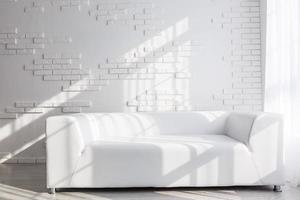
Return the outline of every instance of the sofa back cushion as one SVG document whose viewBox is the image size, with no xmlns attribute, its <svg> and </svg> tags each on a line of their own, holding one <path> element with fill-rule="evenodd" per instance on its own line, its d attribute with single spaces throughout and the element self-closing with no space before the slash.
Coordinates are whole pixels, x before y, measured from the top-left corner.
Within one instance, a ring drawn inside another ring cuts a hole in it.
<svg viewBox="0 0 300 200">
<path fill-rule="evenodd" d="M 173 112 L 157 113 L 137 114 L 135 115 L 139 118 L 150 122 L 151 126 L 147 128 L 149 131 L 145 131 L 145 134 L 171 135 L 191 135 L 214 134 L 224 134 L 224 131 L 226 120 L 228 113 L 220 111 L 219 112 L 207 111 L 200 112 L 176 112 L 178 113 Z"/>
<path fill-rule="evenodd" d="M 156 135 L 186 135 L 213 134 L 224 134 L 225 123 L 228 113 L 220 111 L 217 112 L 205 111 L 203 112 L 181 112 L 141 113 L 110 113 L 88 114 L 77 114 L 71 116 L 81 125 L 79 129 L 84 138 L 86 138 L 86 142 L 98 140 L 104 137 L 124 136 L 125 137 L 147 136 Z"/>
<path fill-rule="evenodd" d="M 226 122 L 225 133 L 227 135 L 232 138 L 241 142 L 247 145 L 248 145 L 249 141 L 249 137 L 251 132 L 252 126 L 257 115 L 253 113 L 244 113 L 238 112 L 240 113 L 234 112 L 232 112 L 228 117 Z"/>
</svg>

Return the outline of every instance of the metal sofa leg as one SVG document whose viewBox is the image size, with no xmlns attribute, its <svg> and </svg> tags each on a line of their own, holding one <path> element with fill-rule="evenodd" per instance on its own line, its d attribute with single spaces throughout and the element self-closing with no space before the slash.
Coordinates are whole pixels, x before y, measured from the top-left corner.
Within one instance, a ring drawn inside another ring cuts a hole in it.
<svg viewBox="0 0 300 200">
<path fill-rule="evenodd" d="M 48 193 L 51 194 L 55 194 L 56 192 L 56 188 L 48 188 Z"/>
<path fill-rule="evenodd" d="M 274 185 L 274 187 L 273 191 L 276 192 L 282 192 L 282 188 L 281 185 Z"/>
</svg>

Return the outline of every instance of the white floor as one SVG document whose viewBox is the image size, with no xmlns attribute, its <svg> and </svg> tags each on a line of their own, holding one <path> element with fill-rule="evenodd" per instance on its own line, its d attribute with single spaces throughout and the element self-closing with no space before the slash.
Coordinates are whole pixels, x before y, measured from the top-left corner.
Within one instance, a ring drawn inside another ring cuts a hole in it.
<svg viewBox="0 0 300 200">
<path fill-rule="evenodd" d="M 220 200 L 284 200 L 300 200 L 300 188 L 294 188 L 290 186 L 285 186 L 282 193 L 276 193 L 272 191 L 272 187 L 237 187 L 215 188 L 197 188 L 163 189 L 105 189 L 81 189 L 65 190 L 61 191 L 55 195 L 49 195 L 46 190 L 45 165 L 18 164 L 0 164 L 0 200 L 27 200 L 31 199 L 40 200 L 56 199 L 65 200 L 80 200 L 84 199 L 97 200 L 151 200 Z"/>
</svg>

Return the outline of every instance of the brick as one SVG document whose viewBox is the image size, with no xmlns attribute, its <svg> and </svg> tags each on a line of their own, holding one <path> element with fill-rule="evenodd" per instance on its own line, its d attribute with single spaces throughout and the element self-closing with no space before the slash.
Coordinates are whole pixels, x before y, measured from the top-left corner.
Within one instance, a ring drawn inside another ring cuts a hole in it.
<svg viewBox="0 0 300 200">
<path fill-rule="evenodd" d="M 136 69 L 129 69 L 129 73 L 147 73 L 147 68 L 138 68 Z"/>
<path fill-rule="evenodd" d="M 61 55 L 56 53 L 44 53 L 43 56 L 44 59 L 57 59 L 61 58 Z"/>
<path fill-rule="evenodd" d="M 251 7 L 250 10 L 250 12 L 259 12 L 260 11 L 260 7 Z"/>
<path fill-rule="evenodd" d="M 260 72 L 261 70 L 261 68 L 260 67 L 246 66 L 248 67 L 244 67 L 242 68 L 244 72 L 250 72 L 248 71 L 253 72 Z"/>
<path fill-rule="evenodd" d="M 80 64 L 62 64 L 61 67 L 63 69 L 81 69 L 82 67 L 82 65 Z"/>
<path fill-rule="evenodd" d="M 80 113 L 81 112 L 81 108 L 79 107 L 64 107 L 63 109 L 62 107 L 62 112 L 65 113 Z"/>
<path fill-rule="evenodd" d="M 257 99 L 261 100 L 262 99 L 262 95 L 260 94 L 236 94 L 238 95 L 234 95 L 233 98 L 236 99 Z"/>
<path fill-rule="evenodd" d="M 43 44 L 7 44 L 7 49 L 44 49 L 45 47 L 45 45 Z"/>
<path fill-rule="evenodd" d="M 155 108 L 155 111 L 159 112 L 170 111 L 175 111 L 176 110 L 176 106 L 159 106 Z"/>
<path fill-rule="evenodd" d="M 40 33 L 36 32 L 37 33 L 25 33 L 25 38 L 44 38 L 45 36 L 45 34 L 44 33 Z"/>
<path fill-rule="evenodd" d="M 36 76 L 51 75 L 52 75 L 52 70 L 37 70 L 32 73 Z"/>
<path fill-rule="evenodd" d="M 91 85 L 93 86 L 87 85 L 77 85 L 79 86 L 75 85 L 76 86 L 72 85 L 74 86 L 64 86 L 62 87 L 62 91 L 69 92 L 73 92 L 88 91 L 98 91 L 102 89 L 102 87 L 100 86 L 95 86 Z"/>
<path fill-rule="evenodd" d="M 108 65 L 110 63 L 114 64 L 117 63 L 126 63 L 126 58 L 120 58 L 114 59 L 108 58 L 107 61 Z"/>
<path fill-rule="evenodd" d="M 241 13 L 241 16 L 244 17 L 251 17 L 249 18 L 254 17 L 260 17 L 260 13 L 258 12 L 244 12 L 246 13 Z"/>
<path fill-rule="evenodd" d="M 63 69 L 65 70 L 53 70 L 53 75 L 67 75 L 65 74 L 69 75 L 72 75 L 72 70 L 67 70 Z"/>
<path fill-rule="evenodd" d="M 40 70 L 44 69 L 44 66 L 42 65 L 25 65 L 24 68 L 24 70 Z"/>
<path fill-rule="evenodd" d="M 120 79 L 127 80 L 138 79 L 138 74 L 119 74 L 118 77 Z"/>
<path fill-rule="evenodd" d="M 251 21 L 250 18 L 244 18 L 246 17 L 242 18 L 244 17 L 240 17 L 238 18 L 232 18 L 231 21 L 233 23 L 249 23 Z"/>
<path fill-rule="evenodd" d="M 45 44 L 53 42 L 50 40 L 52 39 L 46 38 L 34 38 L 33 41 L 35 44 Z"/>
<path fill-rule="evenodd" d="M 261 94 L 262 92 L 262 90 L 260 89 L 243 89 L 243 93 L 246 94 Z"/>
<path fill-rule="evenodd" d="M 242 56 L 242 59 L 248 61 L 246 60 L 253 61 L 258 61 L 262 58 L 259 56 L 253 56 L 245 55 L 247 56 Z"/>
<path fill-rule="evenodd" d="M 54 59 L 53 62 L 53 64 L 72 64 L 72 60 L 70 59 Z"/>
<path fill-rule="evenodd" d="M 261 51 L 259 50 L 252 50 L 251 53 L 253 55 L 261 55 Z"/>
<path fill-rule="evenodd" d="M 246 28 L 259 28 L 260 27 L 260 23 L 245 23 L 241 25 L 243 26 L 241 27 Z"/>
<path fill-rule="evenodd" d="M 37 102 L 33 105 L 36 107 L 47 108 L 53 108 L 54 107 L 54 103 L 52 102 Z"/>
<path fill-rule="evenodd" d="M 0 55 L 16 55 L 17 51 L 15 50 L 0 50 Z"/>
<path fill-rule="evenodd" d="M 63 67 L 60 65 L 42 65 L 43 67 L 43 69 L 48 70 L 55 70 L 60 69 Z"/>
<path fill-rule="evenodd" d="M 262 77 L 262 73 L 260 72 L 252 72 L 252 77 Z"/>
<path fill-rule="evenodd" d="M 260 83 L 262 81 L 261 78 L 243 78 L 243 82 L 248 83 Z"/>
<path fill-rule="evenodd" d="M 100 63 L 99 68 L 117 68 L 118 66 L 118 64 L 101 64 Z M 126 63 L 125 65 L 127 65 Z"/>
<path fill-rule="evenodd" d="M 261 49 L 261 45 L 242 45 L 242 48 L 245 49 L 249 49 L 260 50 Z"/>
<path fill-rule="evenodd" d="M 65 102 L 60 104 L 61 107 L 90 107 L 92 105 L 91 102 L 87 101 L 74 101 L 70 102 Z"/>
<path fill-rule="evenodd" d="M 236 89 L 251 88 L 253 88 L 253 85 L 250 83 L 240 83 L 236 82 L 238 83 L 233 83 L 233 88 Z"/>
<path fill-rule="evenodd" d="M 42 108 L 25 108 L 24 114 L 25 113 L 34 113 L 32 114 L 37 113 L 43 113 L 44 111 L 44 109 Z"/>
<path fill-rule="evenodd" d="M 128 69 L 124 69 L 119 68 L 115 69 L 109 69 L 109 73 L 114 74 L 121 74 L 128 73 Z"/>
<path fill-rule="evenodd" d="M 251 18 L 251 22 L 258 23 L 260 22 L 260 18 L 258 17 L 254 17 L 256 18 Z"/>
<path fill-rule="evenodd" d="M 251 63 L 253 66 L 260 66 L 261 64 L 261 62 L 257 60 L 252 60 Z"/>
<path fill-rule="evenodd" d="M 260 38 L 260 34 L 255 34 L 251 33 L 253 34 L 242 34 L 242 38 L 249 39 L 259 39 Z"/>
<path fill-rule="evenodd" d="M 136 20 L 145 20 L 154 19 L 154 16 L 151 14 L 134 14 L 134 15 L 133 19 Z"/>
<path fill-rule="evenodd" d="M 116 4 L 110 3 L 102 3 L 97 5 L 97 10 L 111 10 L 116 8 Z"/>
<path fill-rule="evenodd" d="M 4 113 L 0 113 L 0 119 L 17 119 L 18 115 L 17 117 L 17 114 Z"/>
<path fill-rule="evenodd" d="M 255 2 L 247 1 L 244 1 L 240 2 L 241 7 L 259 7 L 260 6 L 260 2 Z"/>
<path fill-rule="evenodd" d="M 16 44 L 17 42 L 17 40 L 16 39 L 8 38 L 0 38 L 0 44 Z"/>
<path fill-rule="evenodd" d="M 20 55 L 34 55 L 36 53 L 35 49 L 20 49 L 22 50 L 17 50 L 17 54 Z"/>
<path fill-rule="evenodd" d="M 151 90 L 146 90 L 146 94 L 149 95 L 149 94 L 152 95 L 184 95 L 184 92 L 183 91 L 175 90 L 155 90 L 157 91 Z"/>
<path fill-rule="evenodd" d="M 141 9 L 150 8 L 154 8 L 154 4 L 151 2 L 139 2 L 135 4 L 135 8 L 143 8 Z"/>
<path fill-rule="evenodd" d="M 252 77 L 252 73 L 250 72 L 233 72 L 233 77 Z"/>
<path fill-rule="evenodd" d="M 3 39 L 8 38 L 7 34 L 3 33 L 5 34 L 1 33 L 0 34 L 0 38 Z"/>
<path fill-rule="evenodd" d="M 63 75 L 62 78 L 62 80 L 80 80 L 81 79 L 80 75 Z"/>
<path fill-rule="evenodd" d="M 213 99 L 219 100 L 217 99 L 232 99 L 232 95 L 230 94 L 216 94 L 218 95 L 213 95 Z"/>
<path fill-rule="evenodd" d="M 114 80 L 119 78 L 118 74 L 103 74 L 99 76 L 101 77 L 99 78 L 106 80 Z"/>
<path fill-rule="evenodd" d="M 232 7 L 231 10 L 231 12 L 234 12 L 232 13 L 237 12 L 243 13 L 246 12 L 250 12 L 250 8 L 246 7 Z"/>
<path fill-rule="evenodd" d="M 8 113 L 24 113 L 25 109 L 23 108 L 22 108 L 9 107 L 4 110 Z"/>
<path fill-rule="evenodd" d="M 44 76 L 43 79 L 43 80 L 48 81 L 58 81 L 62 80 L 62 76 L 60 75 L 50 76 L 46 75 L 48 76 Z"/>
<path fill-rule="evenodd" d="M 20 107 L 23 108 L 21 107 L 25 108 L 30 107 L 30 108 L 34 107 L 35 103 L 36 102 L 16 102 L 15 105 L 15 107 L 20 108 Z"/>
<path fill-rule="evenodd" d="M 127 104 L 127 106 L 139 106 L 139 101 L 135 100 L 131 100 L 133 101 L 128 101 Z"/>
<path fill-rule="evenodd" d="M 24 10 L 24 12 L 33 12 L 37 13 L 35 12 L 39 13 L 39 12 L 43 13 L 45 10 L 45 8 L 43 7 L 25 7 Z"/>
<path fill-rule="evenodd" d="M 78 75 L 87 75 L 91 73 L 92 72 L 88 69 L 83 69 L 79 70 L 71 70 L 71 74 Z"/>
<path fill-rule="evenodd" d="M 17 34 L 18 33 L 18 29 L 16 28 L 1 28 L 0 31 L 1 34 L 4 34 L 2 33 L 7 34 Z"/>
<path fill-rule="evenodd" d="M 231 19 L 229 18 L 212 18 L 211 21 L 213 23 L 218 24 L 231 23 Z"/>
<path fill-rule="evenodd" d="M 137 64 L 138 63 L 120 63 L 116 65 L 118 66 L 116 67 L 121 68 L 136 68 Z"/>
<path fill-rule="evenodd" d="M 52 60 L 40 59 L 35 59 L 34 62 L 34 64 L 40 65 L 41 64 L 48 64 L 46 65 L 52 64 Z"/>
</svg>

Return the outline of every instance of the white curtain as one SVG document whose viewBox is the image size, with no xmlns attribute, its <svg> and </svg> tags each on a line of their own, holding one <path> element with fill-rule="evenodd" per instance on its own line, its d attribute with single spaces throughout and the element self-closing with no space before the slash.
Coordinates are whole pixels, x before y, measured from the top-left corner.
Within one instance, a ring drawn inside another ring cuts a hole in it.
<svg viewBox="0 0 300 200">
<path fill-rule="evenodd" d="M 267 0 L 266 29 L 266 47 L 265 78 L 265 111 L 282 113 L 285 121 L 285 146 L 286 174 L 287 180 L 296 185 L 300 185 L 300 64 L 299 60 L 300 58 L 300 0 Z"/>
</svg>

